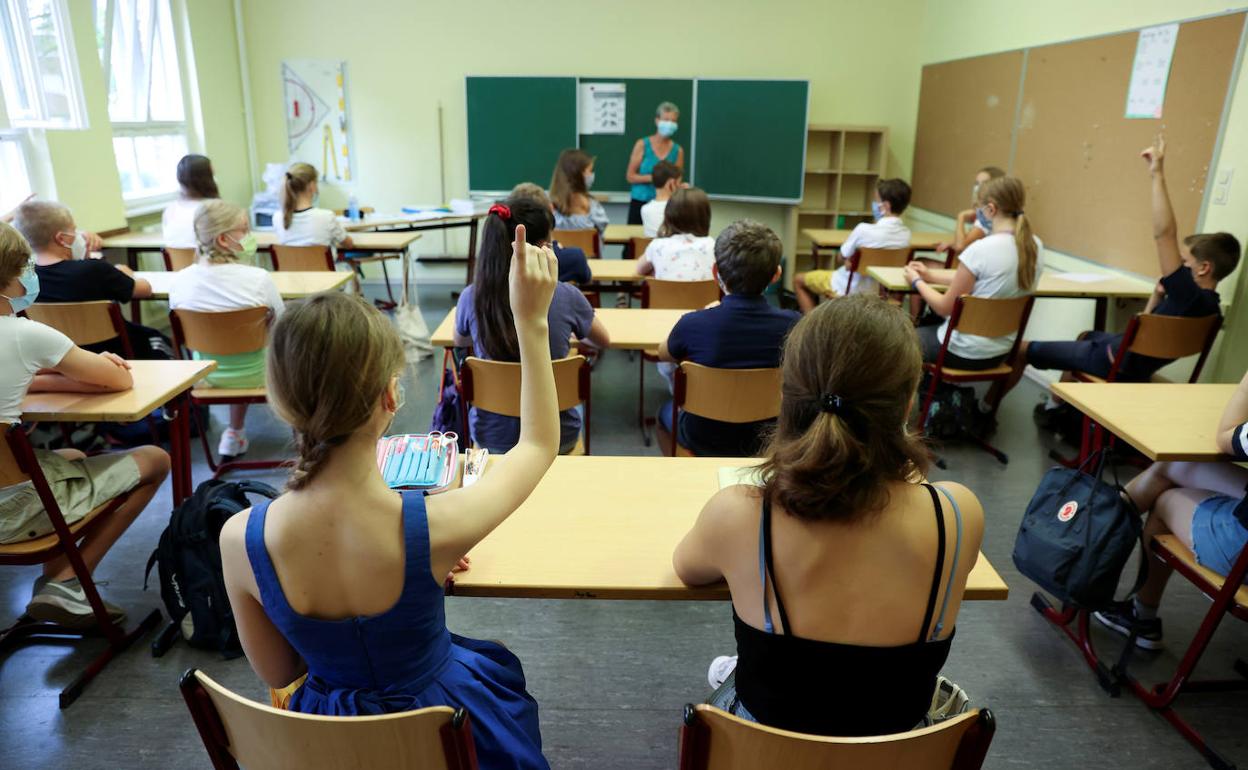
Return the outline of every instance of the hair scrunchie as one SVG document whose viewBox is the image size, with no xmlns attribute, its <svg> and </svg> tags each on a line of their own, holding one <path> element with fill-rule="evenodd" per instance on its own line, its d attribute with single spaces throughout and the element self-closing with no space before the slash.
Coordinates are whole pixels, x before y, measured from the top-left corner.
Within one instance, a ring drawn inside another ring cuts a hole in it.
<svg viewBox="0 0 1248 770">
<path fill-rule="evenodd" d="M 512 213 L 508 205 L 495 203 L 491 206 L 488 211 L 489 214 L 496 214 L 505 221 L 509 221 L 512 217 Z"/>
</svg>

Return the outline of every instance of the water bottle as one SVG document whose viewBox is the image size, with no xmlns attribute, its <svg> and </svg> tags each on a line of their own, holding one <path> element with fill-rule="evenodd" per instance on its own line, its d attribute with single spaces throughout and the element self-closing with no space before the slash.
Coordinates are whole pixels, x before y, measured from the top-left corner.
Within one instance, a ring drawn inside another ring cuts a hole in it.
<svg viewBox="0 0 1248 770">
<path fill-rule="evenodd" d="M 360 221 L 360 210 L 357 196 L 354 193 L 349 196 L 347 207 L 347 216 L 350 221 Z"/>
</svg>

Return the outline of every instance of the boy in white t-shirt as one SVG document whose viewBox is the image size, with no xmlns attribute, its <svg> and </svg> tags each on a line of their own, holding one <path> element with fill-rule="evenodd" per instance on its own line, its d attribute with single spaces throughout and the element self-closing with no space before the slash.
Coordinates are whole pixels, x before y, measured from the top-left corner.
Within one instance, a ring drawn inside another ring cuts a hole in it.
<svg viewBox="0 0 1248 770">
<path fill-rule="evenodd" d="M 898 249 L 910 247 L 911 232 L 899 217 L 910 203 L 911 187 L 901 179 L 882 179 L 877 182 L 875 195 L 871 205 L 876 221 L 859 223 L 839 249 L 841 259 L 847 261 L 861 248 L 884 249 Z M 845 296 L 847 288 L 851 294 L 878 293 L 878 283 L 863 274 L 855 275 L 851 284 L 848 264 L 844 264 L 835 270 L 816 270 L 798 274 L 794 279 L 794 287 L 799 306 L 803 314 L 812 312 L 821 297 Z"/>
<path fill-rule="evenodd" d="M 655 239 L 662 224 L 667 204 L 672 196 L 682 185 L 683 172 L 675 164 L 665 161 L 658 161 L 651 172 L 652 181 L 656 191 L 656 197 L 640 207 L 644 236 Z"/>
<path fill-rule="evenodd" d="M 287 246 L 327 246 L 334 249 L 351 247 L 353 243 L 334 211 L 314 206 L 319 192 L 317 170 L 309 164 L 300 162 L 291 165 L 284 176 L 286 180 L 283 191 L 283 212 L 275 221 L 275 228 L 279 244 Z"/>
<path fill-rule="evenodd" d="M 85 352 L 59 331 L 16 315 L 32 304 L 38 293 L 38 277 L 29 244 L 10 226 L 0 223 L 0 363 L 0 426 L 6 429 L 21 422 L 22 402 L 28 391 L 111 392 L 129 389 L 133 383 L 128 363 L 113 354 Z M 35 458 L 68 525 L 83 519 L 89 512 L 127 491 L 130 496 L 98 528 L 80 542 L 79 550 L 88 571 L 93 571 L 112 545 L 145 508 L 170 471 L 169 456 L 159 447 L 145 446 L 129 452 L 87 456 L 77 450 L 35 451 Z M 43 573 L 36 581 L 25 612 L 36 619 L 81 629 L 97 622 L 75 569 L 63 555 L 43 564 Z M 29 481 L 0 488 L 0 543 L 20 542 L 48 535 L 54 530 L 37 491 Z M 120 608 L 104 603 L 111 621 L 121 623 L 126 615 Z"/>
</svg>

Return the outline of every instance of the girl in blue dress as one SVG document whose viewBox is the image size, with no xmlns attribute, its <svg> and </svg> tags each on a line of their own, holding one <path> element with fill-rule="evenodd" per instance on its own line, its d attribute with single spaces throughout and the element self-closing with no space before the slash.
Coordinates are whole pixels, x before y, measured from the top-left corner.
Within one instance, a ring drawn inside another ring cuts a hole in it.
<svg viewBox="0 0 1248 770">
<path fill-rule="evenodd" d="M 467 567 L 461 557 L 512 513 L 530 494 L 556 456 L 560 433 L 547 330 L 547 312 L 558 277 L 554 253 L 526 244 L 522 225 L 513 244 L 510 299 L 519 345 L 522 374 L 520 441 L 473 486 L 428 497 L 419 492 L 400 494 L 386 488 L 376 464 L 376 445 L 403 404 L 401 341 L 388 319 L 358 297 L 339 293 L 320 294 L 286 313 L 273 328 L 268 359 L 270 404 L 295 429 L 298 458 L 284 495 L 230 518 L 221 534 L 222 567 L 244 650 L 256 674 L 271 687 L 280 688 L 308 674 L 287 705 L 294 711 L 327 715 L 374 715 L 441 705 L 468 709 L 481 768 L 548 768 L 541 751 L 537 704 L 527 692 L 520 661 L 499 644 L 458 637 L 447 631 L 442 582 L 453 569 Z"/>
</svg>

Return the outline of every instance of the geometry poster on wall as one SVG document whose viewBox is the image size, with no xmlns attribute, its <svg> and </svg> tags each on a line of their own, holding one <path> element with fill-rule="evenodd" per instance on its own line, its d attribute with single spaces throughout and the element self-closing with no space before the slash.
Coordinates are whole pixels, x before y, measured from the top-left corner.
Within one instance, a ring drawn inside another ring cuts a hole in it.
<svg viewBox="0 0 1248 770">
<path fill-rule="evenodd" d="M 340 60 L 290 59 L 283 62 L 281 67 L 286 115 L 289 160 L 306 162 L 316 167 L 324 180 L 338 182 L 354 182 L 352 141 L 348 111 L 346 62 Z"/>
<path fill-rule="evenodd" d="M 1179 30 L 1179 23 L 1170 23 L 1140 30 L 1129 86 L 1125 116 L 1129 119 L 1135 118 L 1158 119 L 1162 117 L 1166 88 Z"/>
</svg>

